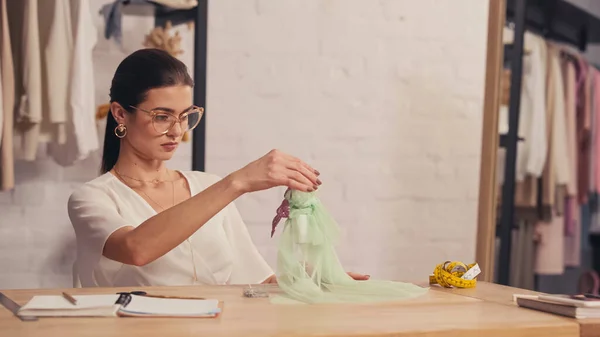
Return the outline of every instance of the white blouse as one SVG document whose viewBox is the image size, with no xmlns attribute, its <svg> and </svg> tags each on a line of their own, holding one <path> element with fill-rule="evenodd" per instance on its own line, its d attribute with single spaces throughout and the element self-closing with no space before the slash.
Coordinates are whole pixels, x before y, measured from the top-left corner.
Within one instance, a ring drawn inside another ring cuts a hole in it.
<svg viewBox="0 0 600 337">
<path fill-rule="evenodd" d="M 169 286 L 203 284 L 254 284 L 262 282 L 272 275 L 273 271 L 260 254 L 252 241 L 248 231 L 235 205 L 231 203 L 207 222 L 187 240 L 156 260 L 144 266 L 127 265 L 107 258 L 102 255 L 104 245 L 108 237 L 117 229 L 127 226 L 137 226 L 157 213 L 141 196 L 110 173 L 105 174 L 86 183 L 72 193 L 68 203 L 68 211 L 77 239 L 77 256 L 76 267 L 79 280 L 83 287 L 158 286 Z M 220 180 L 216 175 L 193 171 L 180 172 L 187 181 L 193 196 Z M 197 281 L 194 280 L 194 268 L 197 276 Z M 178 226 L 174 223 L 167 226 Z"/>
</svg>

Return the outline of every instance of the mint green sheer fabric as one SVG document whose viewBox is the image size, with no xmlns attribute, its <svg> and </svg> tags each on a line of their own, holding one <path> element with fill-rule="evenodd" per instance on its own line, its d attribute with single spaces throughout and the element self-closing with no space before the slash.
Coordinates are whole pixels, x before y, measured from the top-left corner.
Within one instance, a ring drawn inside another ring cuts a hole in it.
<svg viewBox="0 0 600 337">
<path fill-rule="evenodd" d="M 339 228 L 337 224 L 324 207 L 314 192 L 309 193 L 292 190 L 286 190 L 285 197 L 289 202 L 289 216 L 285 221 L 278 248 L 277 275 L 278 284 L 283 294 L 272 297 L 270 302 L 277 303 L 314 303 L 392 301 L 414 298 L 424 294 L 429 290 L 409 283 L 395 282 L 383 280 L 376 280 L 356 281 L 349 276 L 341 265 L 335 250 L 335 245 L 339 235 Z"/>
</svg>

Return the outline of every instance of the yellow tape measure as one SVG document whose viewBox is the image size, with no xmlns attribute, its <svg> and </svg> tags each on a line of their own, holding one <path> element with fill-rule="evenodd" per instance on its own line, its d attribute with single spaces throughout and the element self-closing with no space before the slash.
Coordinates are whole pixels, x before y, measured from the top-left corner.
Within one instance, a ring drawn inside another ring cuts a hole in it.
<svg viewBox="0 0 600 337">
<path fill-rule="evenodd" d="M 457 261 L 448 261 L 437 265 L 434 270 L 432 275 L 429 276 L 429 285 L 437 284 L 447 288 L 455 287 L 458 288 L 474 288 L 476 285 L 476 277 L 481 271 L 477 263 L 474 263 L 466 265 L 464 263 Z"/>
</svg>

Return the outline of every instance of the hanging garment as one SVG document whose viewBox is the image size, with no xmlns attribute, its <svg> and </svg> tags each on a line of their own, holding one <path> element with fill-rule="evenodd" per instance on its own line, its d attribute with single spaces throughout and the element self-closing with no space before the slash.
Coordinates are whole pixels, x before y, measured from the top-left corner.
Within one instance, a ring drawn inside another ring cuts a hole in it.
<svg viewBox="0 0 600 337">
<path fill-rule="evenodd" d="M 563 70 L 561 63 L 560 50 L 554 46 L 550 46 L 550 65 L 549 69 L 552 74 L 551 81 L 553 103 L 553 114 L 551 151 L 553 158 L 554 168 L 555 184 L 561 186 L 567 186 L 570 182 L 571 176 L 569 164 L 568 142 L 566 101 L 565 94 L 565 80 Z"/>
<path fill-rule="evenodd" d="M 522 239 L 523 243 L 523 260 L 521 264 L 522 268 L 520 283 L 522 288 L 531 290 L 535 290 L 535 275 L 534 271 L 535 263 L 536 243 L 535 230 L 535 224 L 530 222 L 525 222 L 524 225 L 523 234 L 524 238 Z"/>
<path fill-rule="evenodd" d="M 79 160 L 86 158 L 90 153 L 99 149 L 98 131 L 96 126 L 95 113 L 96 108 L 95 97 L 95 80 L 93 70 L 93 50 L 97 42 L 97 31 L 92 18 L 90 9 L 89 0 L 71 0 L 72 8 L 77 8 L 76 24 L 74 30 L 75 33 L 71 85 L 70 109 L 73 114 L 74 133 L 76 138 L 77 150 L 76 158 Z"/>
<path fill-rule="evenodd" d="M 68 121 L 66 125 L 67 141 L 63 144 L 55 143 L 49 145 L 49 152 L 55 161 L 62 166 L 69 166 L 80 160 L 87 158 L 91 153 L 99 149 L 98 131 L 96 121 L 96 110 L 93 65 L 93 49 L 97 41 L 97 34 L 89 6 L 89 0 L 70 0 L 72 30 L 73 34 L 73 44 L 70 68 L 69 72 L 70 76 L 67 82 L 69 94 L 67 103 Z"/>
<path fill-rule="evenodd" d="M 560 275 L 564 273 L 565 267 L 565 246 L 564 223 L 564 218 L 555 215 L 550 222 L 541 222 L 536 225 L 535 230 L 536 236 L 538 240 L 536 247 L 535 267 L 534 268 L 535 273 L 539 275 Z"/>
<path fill-rule="evenodd" d="M 115 0 L 114 2 L 106 4 L 101 8 L 100 12 L 103 16 L 105 21 L 104 36 L 107 39 L 114 38 L 117 44 L 121 45 L 122 41 L 122 8 L 124 3 L 131 4 L 143 4 L 147 3 L 147 0 Z"/>
<path fill-rule="evenodd" d="M 7 0 L 0 0 L 0 77 L 2 96 L 1 108 L 3 112 L 3 120 L 2 141 L 0 145 L 0 191 L 6 191 L 14 188 L 15 181 L 14 172 L 13 134 L 15 91 L 15 84 L 13 58 L 10 36 L 8 17 Z"/>
<path fill-rule="evenodd" d="M 511 242 L 510 261 L 509 286 L 514 287 L 520 287 L 521 272 L 522 268 L 521 263 L 523 257 L 521 240 L 522 228 L 522 221 L 518 221 L 515 228 L 511 230 Z"/>
<path fill-rule="evenodd" d="M 596 163 L 596 155 L 595 155 L 597 147 L 596 148 L 597 128 L 597 118 L 595 110 L 595 96 L 596 76 L 597 70 L 593 67 L 590 66 L 589 70 L 590 82 L 590 90 L 588 98 L 590 107 L 590 134 L 588 152 L 589 159 L 588 182 L 587 191 L 588 195 L 592 195 L 596 193 L 595 187 L 596 185 L 595 181 Z"/>
<path fill-rule="evenodd" d="M 518 142 L 517 147 L 515 194 L 515 215 L 518 219 L 536 221 L 540 216 L 537 207 L 538 185 L 538 178 L 542 175 L 547 157 L 548 148 L 547 131 L 546 87 L 547 65 L 548 60 L 546 40 L 526 31 L 524 44 L 529 53 L 523 57 L 523 78 L 522 83 L 518 134 L 525 140 Z M 498 168 L 498 183 L 502 185 L 505 162 L 505 153 L 504 149 L 499 149 L 497 162 Z M 508 131 L 507 108 L 501 108 L 499 119 L 499 132 L 504 133 Z M 500 204 L 502 199 L 498 199 Z"/>
<path fill-rule="evenodd" d="M 577 94 L 576 98 L 577 104 L 577 136 L 578 158 L 578 197 L 579 205 L 588 202 L 589 188 L 590 151 L 591 137 L 591 106 L 590 102 L 591 94 L 591 82 L 592 78 L 589 64 L 580 56 L 577 63 L 578 67 L 577 76 Z"/>
<path fill-rule="evenodd" d="M 69 86 L 70 68 L 72 60 L 70 53 L 73 47 L 73 35 L 71 25 L 71 20 L 70 5 L 69 1 L 59 0 L 43 0 L 39 5 L 48 13 L 52 13 L 52 16 L 40 16 L 40 26 L 45 23 L 49 24 L 47 38 L 43 46 L 44 49 L 43 68 L 46 74 L 44 84 L 44 92 L 47 98 L 47 105 L 48 121 L 50 124 L 50 130 L 49 141 L 64 144 L 66 141 L 66 125 L 68 117 L 68 108 Z"/>
<path fill-rule="evenodd" d="M 598 116 L 598 109 L 600 109 L 600 71 L 593 68 L 591 68 L 592 83 L 590 99 L 592 121 L 592 132 L 591 141 L 592 145 L 591 168 L 592 172 L 591 187 L 592 194 L 596 194 L 600 193 L 600 157 L 597 151 L 600 151 L 600 116 Z"/>
<path fill-rule="evenodd" d="M 535 222 L 535 235 L 537 242 L 535 249 L 535 265 L 530 268 L 538 274 L 547 275 L 564 273 L 564 220 L 556 206 L 565 203 L 562 191 L 566 186 L 569 176 L 567 163 L 568 157 L 566 140 L 565 109 L 563 79 L 560 61 L 560 51 L 554 45 L 548 44 L 548 52 L 547 93 L 546 91 L 547 105 L 549 151 L 542 179 L 542 194 L 541 198 L 543 215 L 540 220 Z"/>
<path fill-rule="evenodd" d="M 22 35 L 15 41 L 21 41 L 20 51 L 21 67 L 18 71 L 21 81 L 21 86 L 19 89 L 17 116 L 17 131 L 21 137 L 20 155 L 24 160 L 31 161 L 35 160 L 38 148 L 39 140 L 39 136 L 41 132 L 42 117 L 42 77 L 40 47 L 40 40 L 38 22 L 38 0 L 22 0 L 23 8 Z"/>
<path fill-rule="evenodd" d="M 545 120 L 544 120 L 546 127 L 545 134 L 545 138 L 548 142 L 546 159 L 541 178 L 527 174 L 525 180 L 520 182 L 516 181 L 515 192 L 515 200 L 516 214 L 517 219 L 530 221 L 534 223 L 540 220 L 549 221 L 552 215 L 552 206 L 554 205 L 555 189 L 555 167 L 553 151 L 553 141 L 554 117 L 555 109 L 554 80 L 557 76 L 551 70 L 551 51 L 547 49 L 548 55 L 546 64 L 547 68 L 545 72 L 546 76 L 544 95 L 546 101 Z"/>
<path fill-rule="evenodd" d="M 531 51 L 529 55 L 523 59 L 523 73 L 520 116 L 519 135 L 524 138 L 524 141 L 518 143 L 517 162 L 516 173 L 517 181 L 523 181 L 528 174 L 539 178 L 542 174 L 547 154 L 546 123 L 546 80 L 547 58 L 546 44 L 545 40 L 531 33 L 525 32 L 525 43 Z"/>
<path fill-rule="evenodd" d="M 568 161 L 570 165 L 569 169 L 571 176 L 567 185 L 566 193 L 565 214 L 565 233 L 569 235 L 575 232 L 577 208 L 577 202 L 570 201 L 569 199 L 575 199 L 578 194 L 578 155 L 576 123 L 576 79 L 575 66 L 571 60 L 568 59 L 563 61 L 563 67 L 565 86 L 565 98 L 567 130 L 568 154 L 569 154 Z"/>
<path fill-rule="evenodd" d="M 581 231 L 582 227 L 581 220 L 581 207 L 576 207 L 576 214 L 573 215 L 575 221 L 574 222 L 575 226 L 574 231 L 571 235 L 565 236 L 565 246 L 564 250 L 565 256 L 565 266 L 570 267 L 576 267 L 580 266 L 581 260 Z M 572 202 L 577 203 L 574 198 L 569 198 L 568 201 Z"/>
<path fill-rule="evenodd" d="M 510 265 L 511 267 L 509 285 L 514 287 L 533 290 L 535 277 L 534 272 L 535 245 L 534 236 L 534 225 L 528 221 L 517 221 L 517 228 L 512 231 L 511 260 Z"/>
<path fill-rule="evenodd" d="M 174 10 L 190 9 L 197 6 L 197 0 L 115 0 L 114 2 L 104 5 L 99 12 L 103 15 L 105 23 L 104 36 L 107 39 L 114 38 L 117 44 L 121 45 L 122 41 L 122 8 L 124 4 L 130 5 L 133 4 L 147 4 L 149 3 L 161 5 Z"/>
<path fill-rule="evenodd" d="M 595 194 L 595 196 L 590 203 L 590 219 L 591 217 L 589 232 L 593 234 L 600 234 L 600 195 Z M 585 238 L 586 242 L 589 238 Z"/>
<path fill-rule="evenodd" d="M 556 179 L 556 167 L 554 155 L 554 123 L 556 110 L 556 95 L 557 97 L 555 82 L 557 79 L 557 75 L 553 70 L 553 60 L 556 58 L 550 45 L 547 49 L 547 57 L 548 59 L 546 71 L 546 86 L 545 90 L 546 106 L 546 137 L 548 144 L 548 152 L 541 179 L 541 197 L 539 198 L 541 202 L 540 208 L 542 213 L 541 219 L 546 221 L 551 219 L 556 193 L 555 189 Z"/>
<path fill-rule="evenodd" d="M 594 155 L 592 158 L 594 174 L 594 184 L 593 188 L 594 192 L 594 196 L 590 202 L 590 210 L 591 216 L 589 232 L 596 234 L 600 233 L 600 161 L 600 157 L 596 151 L 600 150 L 600 116 L 596 116 L 600 107 L 600 72 L 594 69 L 593 73 L 594 79 L 594 84 L 592 89 L 593 95 L 593 100 L 592 114 L 594 117 L 594 124 L 596 132 L 593 133 Z M 584 237 L 584 241 L 587 242 L 587 237 Z"/>
<path fill-rule="evenodd" d="M 538 185 L 538 178 L 530 175 L 527 175 L 524 181 L 519 181 L 515 183 L 515 196 L 514 200 L 515 208 L 515 215 L 517 219 L 523 220 L 536 221 L 540 216 L 537 205 L 537 199 L 539 190 Z"/>
<path fill-rule="evenodd" d="M 565 265 L 569 267 L 579 267 L 581 260 L 581 231 L 583 225 L 581 221 L 581 209 L 580 204 L 588 202 L 588 188 L 589 152 L 590 137 L 589 132 L 591 123 L 589 102 L 591 78 L 588 66 L 582 57 L 577 57 L 577 62 L 574 63 L 576 68 L 575 95 L 575 131 L 576 151 L 577 179 L 578 184 L 577 189 L 577 195 L 567 197 L 570 221 L 567 224 L 567 235 L 565 239 Z"/>
<path fill-rule="evenodd" d="M 549 43 L 546 49 L 547 55 L 545 89 L 544 95 L 546 102 L 545 121 L 546 129 L 545 138 L 548 142 L 546 159 L 541 178 L 541 185 L 538 177 L 527 174 L 525 180 L 516 182 L 515 191 L 515 203 L 517 219 L 536 222 L 540 220 L 549 222 L 555 210 L 556 190 L 556 184 L 566 184 L 568 180 L 567 152 L 564 97 L 563 96 L 564 90 L 562 82 L 563 78 L 560 63 L 560 50 L 555 46 Z"/>
<path fill-rule="evenodd" d="M 4 129 L 4 110 L 2 104 L 2 87 L 1 89 L 2 84 L 0 80 L 0 149 L 2 145 L 2 136 Z M 2 78 L 1 71 L 1 67 L 0 70 L 0 78 Z"/>
<path fill-rule="evenodd" d="M 575 62 L 567 61 L 567 66 L 565 75 L 566 83 L 566 95 L 567 115 L 570 149 L 571 154 L 569 160 L 572 166 L 574 178 L 574 183 L 571 190 L 566 199 L 565 214 L 565 244 L 564 248 L 565 260 L 565 265 L 571 267 L 579 266 L 580 262 L 581 212 L 579 205 L 580 197 L 579 189 L 582 184 L 580 184 L 580 175 L 582 171 L 580 167 L 582 162 L 581 157 L 582 153 L 581 148 L 581 137 L 578 137 L 578 131 L 584 131 L 585 124 L 584 110 L 580 108 L 586 106 L 580 103 L 579 95 L 584 87 L 586 81 L 581 79 L 581 67 L 577 70 Z"/>
<path fill-rule="evenodd" d="M 589 240 L 590 236 L 592 220 L 592 208 L 597 199 L 598 195 L 595 194 L 590 196 L 590 202 L 581 206 L 581 221 L 582 225 L 581 232 L 580 250 L 583 252 L 590 252 L 592 248 L 591 248 Z M 586 261 L 583 258 L 582 261 Z"/>
<path fill-rule="evenodd" d="M 588 102 L 590 113 L 590 125 L 588 153 L 589 163 L 588 161 L 587 182 L 587 202 L 581 204 L 581 232 L 580 251 L 589 251 L 589 235 L 592 224 L 592 219 L 590 213 L 590 206 L 597 202 L 596 200 L 598 196 L 597 192 L 595 190 L 595 174 L 597 161 L 596 160 L 596 156 L 597 120 L 595 100 L 596 81 L 597 77 L 597 71 L 591 64 L 588 71 L 589 83 L 590 81 L 588 95 L 586 99 Z"/>
</svg>

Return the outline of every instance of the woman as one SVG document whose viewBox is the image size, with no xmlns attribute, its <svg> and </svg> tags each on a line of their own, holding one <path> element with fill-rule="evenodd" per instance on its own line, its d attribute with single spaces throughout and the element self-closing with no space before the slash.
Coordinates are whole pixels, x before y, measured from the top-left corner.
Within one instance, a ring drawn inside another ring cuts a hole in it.
<svg viewBox="0 0 600 337">
<path fill-rule="evenodd" d="M 167 53 L 156 49 L 142 49 L 125 58 L 116 70 L 110 91 L 111 112 L 107 118 L 102 161 L 102 175 L 75 190 L 68 201 L 68 212 L 77 237 L 77 262 L 78 276 L 82 286 L 145 286 L 211 284 L 244 284 L 276 282 L 273 271 L 256 249 L 233 201 L 243 194 L 279 186 L 305 191 L 316 190 L 320 184 L 319 172 L 299 159 L 275 150 L 223 178 L 208 173 L 189 171 L 184 172 L 167 169 L 164 162 L 173 156 L 184 133 L 197 126 L 203 114 L 203 109 L 192 104 L 192 81 L 184 64 Z M 349 273 L 358 280 L 368 276 Z"/>
</svg>

